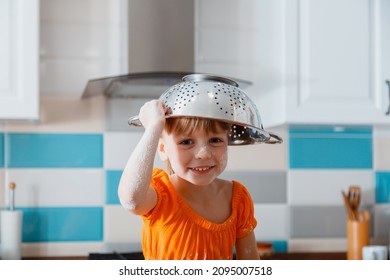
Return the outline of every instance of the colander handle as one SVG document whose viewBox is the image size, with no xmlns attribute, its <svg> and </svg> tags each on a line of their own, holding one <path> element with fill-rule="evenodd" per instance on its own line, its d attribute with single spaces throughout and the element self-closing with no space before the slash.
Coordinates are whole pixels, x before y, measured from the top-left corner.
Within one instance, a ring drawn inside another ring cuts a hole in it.
<svg viewBox="0 0 390 280">
<path fill-rule="evenodd" d="M 130 125 L 139 127 L 143 125 L 142 124 L 139 119 L 139 117 L 137 114 L 136 116 L 130 117 L 128 120 L 128 124 Z"/>
<path fill-rule="evenodd" d="M 272 133 L 269 133 L 270 137 L 270 139 L 264 143 L 271 144 L 279 144 L 283 142 L 283 139 L 277 135 Z"/>
</svg>

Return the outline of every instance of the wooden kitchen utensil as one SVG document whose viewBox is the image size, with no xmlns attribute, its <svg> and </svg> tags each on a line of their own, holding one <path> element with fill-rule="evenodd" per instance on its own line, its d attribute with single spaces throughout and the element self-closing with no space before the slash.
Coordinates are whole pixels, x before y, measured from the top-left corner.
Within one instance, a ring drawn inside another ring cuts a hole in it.
<svg viewBox="0 0 390 280">
<path fill-rule="evenodd" d="M 360 203 L 361 197 L 361 189 L 359 186 L 353 185 L 354 186 L 350 186 L 348 190 L 348 198 L 350 207 L 353 213 L 353 215 L 357 220 L 357 214 Z"/>
<path fill-rule="evenodd" d="M 347 216 L 347 220 L 355 220 L 356 218 L 351 208 L 348 198 L 347 194 L 343 191 L 342 190 L 342 195 Z"/>
</svg>

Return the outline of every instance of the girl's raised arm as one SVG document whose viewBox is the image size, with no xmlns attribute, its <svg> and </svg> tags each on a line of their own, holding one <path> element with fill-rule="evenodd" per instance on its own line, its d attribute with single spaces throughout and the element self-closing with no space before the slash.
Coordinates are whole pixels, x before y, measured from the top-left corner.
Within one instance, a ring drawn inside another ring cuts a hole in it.
<svg viewBox="0 0 390 280">
<path fill-rule="evenodd" d="M 157 195 L 154 189 L 150 184 L 153 168 L 154 160 L 159 140 L 165 124 L 165 113 L 166 109 L 164 103 L 158 100 L 153 100 L 144 104 L 140 110 L 139 118 L 145 129 L 144 133 L 131 155 L 125 167 L 121 177 L 118 189 L 118 196 L 123 207 L 133 213 L 139 215 L 145 214 L 155 206 L 157 202 Z"/>
</svg>

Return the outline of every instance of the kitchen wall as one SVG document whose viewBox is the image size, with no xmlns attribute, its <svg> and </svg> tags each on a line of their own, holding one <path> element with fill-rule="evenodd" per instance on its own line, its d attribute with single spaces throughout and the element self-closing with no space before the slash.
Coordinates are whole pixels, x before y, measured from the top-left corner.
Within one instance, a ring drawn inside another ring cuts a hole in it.
<svg viewBox="0 0 390 280">
<path fill-rule="evenodd" d="M 123 23 L 115 19 L 123 1 L 54 1 L 41 1 L 41 117 L 39 123 L 17 122 L 2 122 L 0 128 L 0 207 L 6 207 L 9 203 L 4 181 L 16 181 L 16 207 L 24 212 L 23 229 L 23 256 L 65 256 L 86 255 L 91 252 L 139 250 L 141 222 L 138 217 L 128 214 L 119 204 L 116 191 L 121 172 L 128 157 L 141 135 L 143 129 L 127 127 L 127 117 L 137 113 L 138 108 L 146 100 L 122 99 L 106 100 L 102 97 L 81 100 L 77 98 L 85 85 L 87 79 L 123 73 L 126 69 L 121 63 L 123 56 L 117 54 L 124 44 L 118 36 L 108 44 L 107 35 L 111 32 L 102 26 L 110 25 L 117 35 Z M 346 217 L 340 192 L 353 184 L 359 184 L 363 190 L 362 208 L 370 210 L 371 216 L 371 235 L 373 243 L 386 243 L 389 239 L 390 211 L 390 128 L 371 126 L 298 126 L 294 125 L 269 129 L 285 138 L 282 145 L 260 145 L 229 148 L 229 166 L 221 177 L 239 180 L 247 186 L 253 198 L 258 226 L 255 230 L 257 241 L 271 241 L 276 251 L 346 251 Z M 215 69 L 221 69 L 221 64 L 216 58 Z M 163 167 L 162 163 L 156 158 L 156 166 Z"/>
</svg>

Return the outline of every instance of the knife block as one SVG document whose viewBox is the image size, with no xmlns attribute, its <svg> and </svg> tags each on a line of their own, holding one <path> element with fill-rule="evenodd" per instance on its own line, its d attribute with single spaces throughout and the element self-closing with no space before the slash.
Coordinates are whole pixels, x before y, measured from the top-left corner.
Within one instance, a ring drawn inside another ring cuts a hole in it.
<svg viewBox="0 0 390 280">
<path fill-rule="evenodd" d="M 349 260 L 362 260 L 362 251 L 363 247 L 369 245 L 370 239 L 370 218 L 368 213 L 364 213 L 365 215 L 357 220 L 353 220 L 347 219 L 347 241 L 348 245 L 347 258 Z"/>
</svg>

